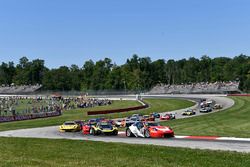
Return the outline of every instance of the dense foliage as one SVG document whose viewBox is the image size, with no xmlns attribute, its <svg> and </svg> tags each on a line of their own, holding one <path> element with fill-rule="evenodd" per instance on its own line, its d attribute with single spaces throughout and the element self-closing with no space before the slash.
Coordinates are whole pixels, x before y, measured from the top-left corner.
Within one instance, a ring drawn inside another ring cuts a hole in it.
<svg viewBox="0 0 250 167">
<path fill-rule="evenodd" d="M 71 67 L 64 66 L 54 69 L 49 69 L 45 67 L 44 60 L 37 59 L 30 61 L 25 57 L 22 57 L 16 67 L 13 62 L 3 63 L 0 66 L 0 84 L 9 85 L 13 83 L 17 85 L 32 84 L 42 84 L 44 90 L 126 90 L 137 90 L 135 91 L 148 90 L 158 83 L 171 84 L 193 83 L 200 82 L 231 81 L 236 80 L 240 81 L 240 88 L 244 91 L 250 91 L 250 57 L 245 55 L 240 55 L 233 58 L 221 57 L 213 58 L 213 59 L 207 56 L 203 56 L 199 59 L 192 57 L 188 59 L 174 60 L 167 60 L 161 59 L 153 61 L 148 57 L 139 57 L 133 54 L 132 58 L 128 59 L 125 64 L 119 66 L 112 63 L 112 60 L 108 58 L 94 62 L 92 60 L 86 61 L 82 67 L 78 67 L 77 65 L 71 65 Z"/>
</svg>

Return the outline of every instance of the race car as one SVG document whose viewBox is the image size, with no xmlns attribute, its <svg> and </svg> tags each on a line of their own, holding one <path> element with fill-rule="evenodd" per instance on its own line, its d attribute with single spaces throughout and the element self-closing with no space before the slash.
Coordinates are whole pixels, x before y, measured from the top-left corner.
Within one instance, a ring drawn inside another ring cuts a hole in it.
<svg viewBox="0 0 250 167">
<path fill-rule="evenodd" d="M 210 107 L 205 107 L 200 109 L 200 113 L 207 113 L 212 111 L 212 108 Z"/>
<path fill-rule="evenodd" d="M 93 135 L 98 135 L 102 134 L 109 135 L 118 135 L 118 131 L 117 127 L 113 126 L 111 123 L 107 122 L 98 122 L 96 125 L 92 126 L 91 126 L 90 130 L 90 134 Z"/>
<path fill-rule="evenodd" d="M 86 135 L 91 133 L 90 132 L 91 127 L 97 124 L 97 122 L 93 121 L 89 121 L 89 122 L 83 125 L 82 130 L 82 134 Z"/>
<path fill-rule="evenodd" d="M 128 127 L 135 123 L 136 121 L 140 121 L 141 120 L 137 117 L 129 117 L 131 118 L 127 118 L 123 120 L 122 121 L 120 126 L 123 127 Z"/>
<path fill-rule="evenodd" d="M 90 124 L 99 122 L 105 120 L 105 118 L 92 118 L 94 119 L 89 119 L 88 122 Z"/>
<path fill-rule="evenodd" d="M 165 114 L 160 116 L 160 120 L 168 120 L 175 119 L 175 114 L 171 113 L 167 113 Z"/>
<path fill-rule="evenodd" d="M 117 127 L 121 127 L 122 125 L 122 121 L 124 120 L 119 119 L 118 120 L 114 120 L 115 126 Z"/>
<path fill-rule="evenodd" d="M 84 125 L 84 121 L 80 120 L 75 120 L 76 123 L 80 125 L 80 130 L 82 130 L 82 128 Z"/>
<path fill-rule="evenodd" d="M 141 121 L 155 121 L 155 118 L 153 116 L 147 115 L 143 115 L 141 119 Z"/>
<path fill-rule="evenodd" d="M 74 132 L 82 130 L 81 129 L 80 124 L 79 124 L 74 121 L 68 121 L 64 122 L 60 127 L 59 125 L 59 131 L 62 132 Z"/>
<path fill-rule="evenodd" d="M 129 137 L 136 137 L 151 138 L 149 137 L 155 138 L 170 137 L 174 137 L 174 132 L 170 127 L 166 126 L 160 126 L 159 123 L 151 122 L 142 122 L 140 121 L 135 123 L 126 129 L 126 136 Z"/>
<path fill-rule="evenodd" d="M 158 113 L 154 112 L 149 115 L 155 118 L 160 118 L 160 114 Z"/>
<path fill-rule="evenodd" d="M 215 104 L 213 107 L 213 109 L 222 109 L 222 105 L 220 104 Z"/>
<path fill-rule="evenodd" d="M 183 112 L 182 111 L 182 115 L 189 116 L 197 114 L 196 113 L 193 109 L 189 109 L 187 110 Z"/>
</svg>

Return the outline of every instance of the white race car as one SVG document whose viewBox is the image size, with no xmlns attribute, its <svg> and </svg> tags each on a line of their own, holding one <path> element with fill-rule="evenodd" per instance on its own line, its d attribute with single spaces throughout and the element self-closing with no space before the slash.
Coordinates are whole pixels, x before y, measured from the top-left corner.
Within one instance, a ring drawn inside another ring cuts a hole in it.
<svg viewBox="0 0 250 167">
<path fill-rule="evenodd" d="M 130 126 L 126 129 L 126 136 L 131 137 L 133 136 L 138 137 L 144 137 L 142 138 L 146 137 L 150 137 L 149 131 L 146 132 L 144 127 L 143 123 L 138 121 L 138 122 L 135 123 Z"/>
<path fill-rule="evenodd" d="M 152 137 L 157 138 L 168 137 L 172 137 L 174 136 L 174 132 L 173 131 L 170 127 L 166 126 L 160 126 L 159 123 L 151 122 L 143 122 L 139 121 L 129 126 L 126 130 L 126 136 L 129 137 L 134 137 L 132 136 L 139 137 L 147 138 Z"/>
</svg>

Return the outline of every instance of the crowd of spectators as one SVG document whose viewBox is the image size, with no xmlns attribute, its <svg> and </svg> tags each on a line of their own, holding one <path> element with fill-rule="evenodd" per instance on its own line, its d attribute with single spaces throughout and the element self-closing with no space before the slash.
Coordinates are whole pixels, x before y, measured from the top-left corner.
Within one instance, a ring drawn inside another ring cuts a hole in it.
<svg viewBox="0 0 250 167">
<path fill-rule="evenodd" d="M 56 111 L 61 110 L 60 104 L 57 102 L 52 100 L 44 99 L 40 98 L 42 97 L 27 97 L 14 96 L 10 97 L 4 97 L 0 98 L 0 116 L 9 116 L 24 115 L 40 113 L 45 113 L 52 112 Z"/>
<path fill-rule="evenodd" d="M 47 113 L 60 110 L 69 110 L 79 108 L 88 108 L 97 106 L 101 106 L 108 105 L 112 104 L 112 101 L 108 99 L 86 98 L 88 97 L 63 97 L 57 98 L 49 97 L 41 97 L 13 96 L 9 96 L 7 97 L 1 97 L 0 100 L 0 116 L 8 116 L 25 115 L 43 113 Z"/>
<path fill-rule="evenodd" d="M 159 84 L 152 88 L 149 92 L 149 94 L 181 94 L 200 93 L 223 93 L 236 92 L 240 92 L 239 87 L 239 82 L 235 81 L 231 81 L 229 82 L 215 82 L 213 83 L 203 82 L 188 84 L 181 84 L 177 85 L 173 84 L 174 85 Z"/>
<path fill-rule="evenodd" d="M 23 85 L 17 86 L 13 84 L 9 85 L 1 85 L 0 88 L 0 94 L 16 94 L 27 93 L 31 93 L 36 91 L 42 87 L 43 86 L 38 84 L 36 85 Z"/>
<path fill-rule="evenodd" d="M 62 103 L 62 108 L 66 110 L 68 110 L 78 108 L 88 108 L 97 106 L 101 106 L 108 105 L 112 104 L 112 101 L 108 99 L 100 99 L 94 98 L 78 97 L 74 97 L 76 98 L 70 97 L 72 98 L 63 98 L 60 100 Z"/>
</svg>

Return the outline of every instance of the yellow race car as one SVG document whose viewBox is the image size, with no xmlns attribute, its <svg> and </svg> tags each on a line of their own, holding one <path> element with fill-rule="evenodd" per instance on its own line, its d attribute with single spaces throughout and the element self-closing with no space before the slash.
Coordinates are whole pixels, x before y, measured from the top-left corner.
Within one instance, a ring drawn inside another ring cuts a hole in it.
<svg viewBox="0 0 250 167">
<path fill-rule="evenodd" d="M 107 122 L 98 122 L 96 125 L 91 127 L 90 131 L 90 135 L 99 135 L 103 134 L 108 135 L 118 135 L 118 128 L 112 125 L 111 123 Z"/>
<path fill-rule="evenodd" d="M 183 112 L 182 113 L 183 116 L 189 116 L 197 114 L 196 113 L 193 109 L 189 109 Z"/>
<path fill-rule="evenodd" d="M 74 121 L 68 121 L 64 122 L 60 127 L 59 125 L 59 131 L 62 132 L 74 132 L 82 130 L 81 129 L 81 125 L 77 123 Z"/>
</svg>

